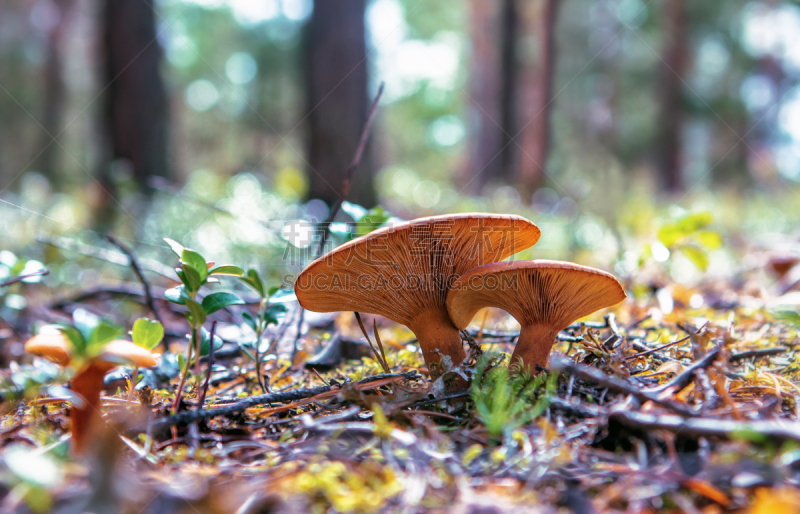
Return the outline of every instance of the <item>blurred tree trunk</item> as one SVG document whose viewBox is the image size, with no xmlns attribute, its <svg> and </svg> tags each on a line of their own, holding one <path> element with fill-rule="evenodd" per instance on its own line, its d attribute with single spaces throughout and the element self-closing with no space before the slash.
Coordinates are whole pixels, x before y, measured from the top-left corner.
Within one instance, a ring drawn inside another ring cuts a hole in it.
<svg viewBox="0 0 800 514">
<path fill-rule="evenodd" d="M 369 103 L 365 21 L 366 0 L 315 0 L 312 14 L 306 29 L 306 76 L 308 124 L 309 129 L 308 172 L 310 184 L 309 197 L 324 199 L 330 206 L 340 197 L 343 179 L 355 152 L 368 115 Z M 376 198 L 373 183 L 373 153 L 368 146 L 350 187 L 349 200 L 368 207 L 375 204 Z"/>
<path fill-rule="evenodd" d="M 516 179 L 524 201 L 528 201 L 531 195 L 543 182 L 545 178 L 550 139 L 550 126 L 552 91 L 555 61 L 555 28 L 559 0 L 527 0 L 519 3 L 520 37 L 518 44 L 518 63 L 517 108 L 519 129 L 516 139 L 521 148 L 516 151 Z"/>
<path fill-rule="evenodd" d="M 683 79 L 687 65 L 687 17 L 685 0 L 672 0 L 664 3 L 663 22 L 663 31 L 665 39 L 663 51 L 662 81 L 659 93 L 660 99 L 659 169 L 662 186 L 669 192 L 680 191 L 683 187 L 683 166 L 681 133 L 683 118 Z"/>
<path fill-rule="evenodd" d="M 501 14 L 501 44 L 502 82 L 500 92 L 500 99 L 502 139 L 500 162 L 501 175 L 504 179 L 509 180 L 513 177 L 514 157 L 517 146 L 512 139 L 518 130 L 515 89 L 517 84 L 519 72 L 517 63 L 518 55 L 518 39 L 520 30 L 518 17 L 517 0 L 503 0 L 503 10 Z"/>
<path fill-rule="evenodd" d="M 129 162 L 133 176 L 141 189 L 148 192 L 147 181 L 151 176 L 167 176 L 169 169 L 168 144 L 168 100 L 159 69 L 162 58 L 162 50 L 157 40 L 155 5 L 154 0 L 105 0 L 102 20 L 103 26 L 102 30 L 105 55 L 104 79 L 105 93 L 105 129 L 110 153 L 108 161 L 123 159 Z M 100 174 L 109 192 L 113 194 L 110 177 L 111 162 L 104 162 Z"/>
<path fill-rule="evenodd" d="M 477 195 L 486 183 L 494 177 L 505 176 L 503 156 L 507 153 L 503 146 L 509 141 L 504 132 L 509 130 L 506 109 L 511 100 L 503 97 L 509 85 L 509 71 L 514 69 L 514 0 L 472 0 L 471 5 L 471 51 L 470 58 L 469 121 L 472 142 L 469 146 L 470 153 L 466 168 L 460 180 L 465 191 Z"/>
<path fill-rule="evenodd" d="M 66 94 L 66 88 L 63 73 L 63 57 L 64 36 L 69 24 L 69 20 L 75 1 L 71 0 L 57 0 L 53 3 L 58 10 L 58 20 L 52 28 L 48 31 L 46 41 L 46 58 L 44 66 L 43 80 L 44 84 L 42 111 L 40 121 L 42 129 L 41 139 L 39 145 L 40 153 L 33 163 L 33 168 L 41 172 L 53 183 L 61 182 L 56 160 L 59 154 L 59 145 L 53 140 L 61 130 Z"/>
</svg>

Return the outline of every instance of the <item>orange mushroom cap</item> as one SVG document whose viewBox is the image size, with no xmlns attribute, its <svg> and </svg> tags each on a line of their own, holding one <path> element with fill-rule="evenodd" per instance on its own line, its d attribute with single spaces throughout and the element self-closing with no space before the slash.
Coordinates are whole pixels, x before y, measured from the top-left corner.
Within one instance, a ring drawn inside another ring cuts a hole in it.
<svg viewBox="0 0 800 514">
<path fill-rule="evenodd" d="M 612 274 L 597 269 L 566 262 L 543 260 L 490 263 L 463 274 L 453 285 L 447 297 L 448 312 L 456 327 L 464 330 L 480 308 L 493 307 L 503 309 L 514 317 L 523 327 L 512 360 L 513 364 L 521 357 L 527 366 L 546 365 L 550 349 L 558 333 L 574 321 L 601 309 L 621 302 L 626 296 L 622 286 Z"/>
<path fill-rule="evenodd" d="M 302 307 L 317 312 L 354 311 L 381 315 L 409 327 L 417 335 L 427 363 L 438 362 L 437 353 L 449 355 L 457 365 L 464 357 L 460 336 L 447 316 L 446 299 L 450 285 L 463 273 L 479 265 L 500 261 L 519 251 L 533 246 L 540 238 L 540 230 L 532 222 L 519 216 L 472 213 L 422 218 L 372 232 L 342 245 L 308 265 L 295 282 L 295 292 Z"/>
<path fill-rule="evenodd" d="M 152 367 L 158 364 L 158 355 L 145 348 L 125 340 L 114 340 L 103 346 L 101 353 L 89 361 L 110 369 L 119 365 L 132 365 L 138 367 Z M 72 346 L 67 336 L 59 331 L 36 334 L 25 343 L 25 349 L 28 353 L 41 356 L 58 363 L 62 366 L 66 366 L 72 361 Z"/>
<path fill-rule="evenodd" d="M 31 354 L 41 356 L 58 363 L 62 366 L 68 365 L 71 359 L 71 353 L 72 347 L 68 338 L 61 331 L 54 331 L 37 334 L 25 342 L 25 351 Z"/>
<path fill-rule="evenodd" d="M 158 363 L 158 355 L 143 347 L 126 340 L 114 340 L 105 345 L 102 352 L 98 357 L 113 367 L 126 364 L 143 368 L 156 366 Z"/>
</svg>

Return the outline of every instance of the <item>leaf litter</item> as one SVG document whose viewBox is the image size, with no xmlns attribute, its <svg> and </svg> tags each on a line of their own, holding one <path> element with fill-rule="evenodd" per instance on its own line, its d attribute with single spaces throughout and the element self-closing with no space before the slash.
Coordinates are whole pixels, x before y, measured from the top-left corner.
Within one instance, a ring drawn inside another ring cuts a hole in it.
<svg viewBox="0 0 800 514">
<path fill-rule="evenodd" d="M 693 289 L 670 285 L 661 287 L 650 302 L 629 301 L 562 331 L 548 368 L 515 376 L 505 369 L 519 331 L 503 312 L 486 310 L 462 335 L 469 357 L 456 371 L 472 380 L 468 390 L 449 391 L 446 375 L 432 382 L 409 329 L 368 315 L 310 316 L 299 325 L 295 305 L 273 309 L 258 276 L 246 275 L 243 281 L 260 294 L 259 302 L 218 296 L 216 331 L 201 338 L 208 343 L 193 367 L 164 358 L 158 369 L 144 372 L 139 387 L 132 391 L 130 371 L 108 375 L 102 402 L 103 424 L 86 459 L 68 457 L 70 393 L 64 386 L 68 379 L 52 364 L 40 360 L 13 362 L 2 371 L 4 410 L 0 432 L 3 455 L 3 510 L 140 512 L 289 512 L 494 511 L 659 512 L 792 511 L 800 499 L 800 425 L 797 421 L 800 325 L 796 308 L 767 309 L 754 305 L 747 281 L 708 281 Z M 161 311 L 167 333 L 179 331 L 183 311 L 166 302 Z M 103 300 L 91 299 L 71 304 L 71 310 L 103 311 Z M 267 345 L 235 344 L 245 325 Z M 150 346 L 158 344 L 141 323 L 133 329 Z M 170 346 L 184 352 L 187 343 L 169 336 Z M 696 294 L 707 300 L 693 308 Z"/>
</svg>

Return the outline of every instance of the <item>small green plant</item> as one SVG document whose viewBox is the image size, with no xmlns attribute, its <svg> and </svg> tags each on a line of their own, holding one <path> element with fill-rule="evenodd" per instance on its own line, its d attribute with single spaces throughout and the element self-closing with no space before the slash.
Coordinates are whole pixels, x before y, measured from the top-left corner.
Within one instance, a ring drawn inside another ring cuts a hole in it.
<svg viewBox="0 0 800 514">
<path fill-rule="evenodd" d="M 263 392 L 267 393 L 267 385 L 261 372 L 261 368 L 263 352 L 261 346 L 262 337 L 269 324 L 277 324 L 280 316 L 286 312 L 286 306 L 281 303 L 270 303 L 270 298 L 279 291 L 280 287 L 265 288 L 261 278 L 256 270 L 251 269 L 238 279 L 255 291 L 260 297 L 259 308 L 255 318 L 248 312 L 243 312 L 243 318 L 248 325 L 256 334 L 255 340 L 240 343 L 239 345 L 243 353 L 253 362 L 255 366 L 258 383 Z M 268 347 L 267 351 L 272 350 Z"/>
<path fill-rule="evenodd" d="M 658 243 L 670 253 L 660 250 L 668 258 L 669 254 L 677 252 L 681 253 L 691 261 L 701 270 L 705 271 L 709 264 L 708 252 L 722 246 L 722 237 L 716 232 L 707 228 L 713 223 L 713 214 L 709 212 L 687 213 L 660 226 L 658 233 Z M 658 258 L 659 250 L 650 245 L 650 254 Z"/>
<path fill-rule="evenodd" d="M 392 215 L 381 206 L 376 206 L 369 210 L 359 205 L 344 201 L 341 208 L 346 213 L 352 217 L 355 222 L 355 230 L 351 233 L 351 237 L 358 237 L 369 233 L 377 229 L 389 220 Z"/>
<path fill-rule="evenodd" d="M 470 394 L 474 404 L 477 417 L 494 439 L 508 438 L 513 431 L 531 421 L 544 412 L 548 405 L 550 395 L 554 393 L 557 375 L 541 373 L 533 377 L 526 369 L 518 375 L 511 375 L 505 366 L 497 366 L 498 354 L 494 352 L 488 352 L 479 358 L 471 388 Z M 544 394 L 540 394 L 544 385 Z"/>
<path fill-rule="evenodd" d="M 134 324 L 131 333 L 133 343 L 149 350 L 153 349 L 160 343 L 164 336 L 164 328 L 160 322 L 151 320 L 147 318 L 139 318 Z M 136 387 L 138 379 L 138 367 L 134 367 L 131 377 L 130 387 L 128 393 L 128 402 L 131 402 L 133 392 Z"/>
<path fill-rule="evenodd" d="M 181 284 L 165 292 L 165 299 L 176 304 L 186 306 L 185 316 L 190 327 L 190 342 L 186 356 L 179 355 L 178 359 L 181 370 L 181 379 L 172 410 L 177 409 L 189 369 L 194 359 L 197 375 L 199 375 L 199 357 L 209 352 L 211 344 L 217 347 L 217 339 L 212 343 L 210 335 L 202 328 L 207 316 L 223 308 L 233 305 L 240 305 L 245 303 L 238 295 L 227 292 L 215 292 L 206 294 L 201 300 L 198 296 L 201 288 L 223 276 L 241 277 L 244 271 L 237 266 L 227 265 L 214 267 L 214 263 L 208 262 L 198 252 L 185 248 L 174 240 L 164 238 L 179 259 L 179 265 L 175 270 Z"/>
<path fill-rule="evenodd" d="M 53 326 L 65 335 L 69 341 L 71 348 L 71 366 L 79 369 L 83 363 L 101 353 L 106 344 L 121 337 L 124 332 L 122 327 L 101 318 L 83 309 L 78 308 L 72 313 L 73 323 L 60 323 Z"/>
<path fill-rule="evenodd" d="M 773 317 L 778 320 L 795 329 L 800 330 L 800 309 L 785 306 L 774 310 L 772 312 Z"/>
</svg>

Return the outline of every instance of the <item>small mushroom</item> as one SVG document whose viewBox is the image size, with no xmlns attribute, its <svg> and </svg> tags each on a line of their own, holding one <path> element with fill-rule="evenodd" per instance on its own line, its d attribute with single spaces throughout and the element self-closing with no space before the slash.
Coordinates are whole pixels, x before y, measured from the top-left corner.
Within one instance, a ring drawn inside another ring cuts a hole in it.
<svg viewBox="0 0 800 514">
<path fill-rule="evenodd" d="M 61 332 L 55 331 L 53 332 L 41 333 L 34 336 L 25 343 L 25 349 L 28 353 L 44 357 L 64 367 L 68 365 L 71 359 L 70 353 L 71 347 L 68 339 Z"/>
<path fill-rule="evenodd" d="M 800 258 L 794 255 L 781 254 L 771 255 L 768 261 L 768 266 L 769 268 L 779 280 L 784 279 L 791 270 L 795 266 L 800 262 Z"/>
<path fill-rule="evenodd" d="M 354 311 L 381 315 L 410 328 L 417 337 L 430 372 L 435 378 L 441 374 L 442 360 L 448 358 L 453 366 L 459 364 L 465 357 L 460 334 L 447 315 L 446 298 L 450 285 L 463 273 L 479 265 L 499 261 L 536 243 L 541 235 L 538 227 L 524 218 L 512 215 L 460 214 L 422 218 L 373 232 L 344 244 L 309 264 L 297 278 L 295 291 L 302 308 L 317 312 Z"/>
<path fill-rule="evenodd" d="M 79 455 L 85 451 L 89 442 L 94 422 L 100 413 L 100 395 L 103 388 L 103 379 L 106 373 L 117 366 L 126 364 L 138 367 L 152 367 L 158 365 L 157 355 L 142 347 L 126 340 L 114 340 L 103 346 L 102 353 L 84 360 L 79 360 L 79 367 L 76 374 L 71 381 L 71 389 L 83 399 L 81 405 L 72 405 L 71 420 L 72 442 L 74 454 Z M 29 353 L 47 358 L 65 367 L 73 362 L 71 354 L 72 346 L 68 338 L 62 332 L 53 332 L 36 335 L 25 343 L 25 349 Z"/>
<path fill-rule="evenodd" d="M 456 327 L 464 330 L 480 308 L 493 307 L 503 309 L 513 316 L 521 325 L 521 332 L 511 359 L 511 366 L 524 365 L 534 372 L 536 365 L 546 367 L 550 350 L 556 339 L 558 333 L 574 321 L 601 309 L 621 302 L 626 296 L 622 287 L 615 277 L 604 271 L 567 262 L 543 260 L 533 260 L 487 264 L 472 270 L 463 275 L 453 284 L 447 299 L 448 312 Z"/>
</svg>

